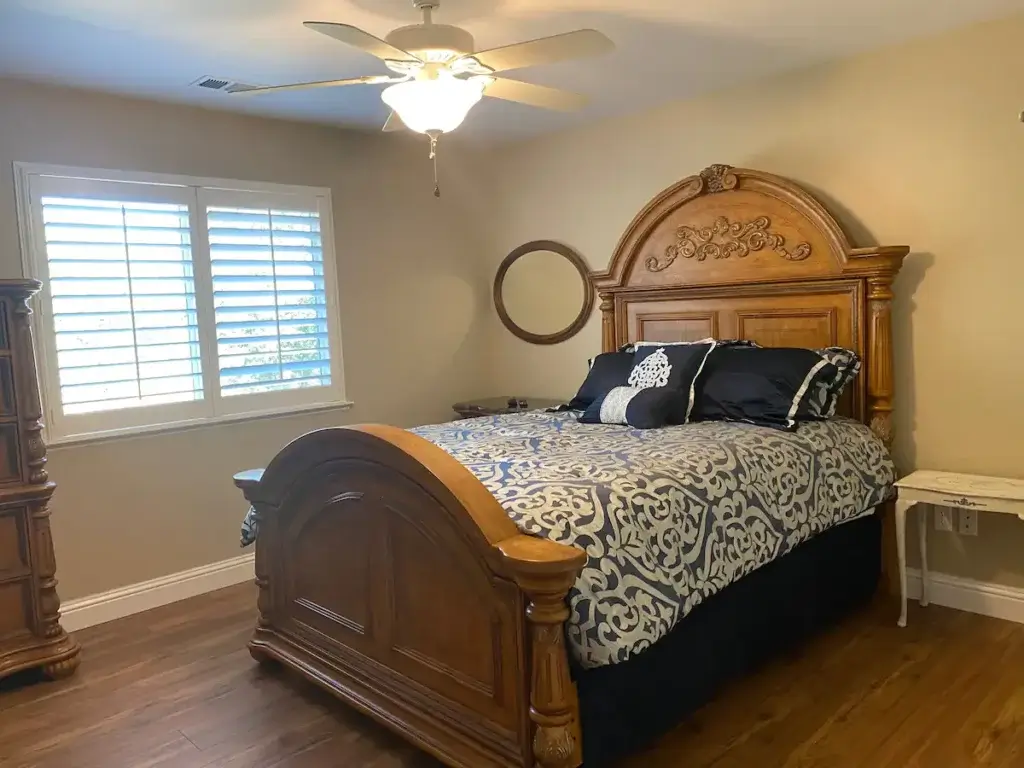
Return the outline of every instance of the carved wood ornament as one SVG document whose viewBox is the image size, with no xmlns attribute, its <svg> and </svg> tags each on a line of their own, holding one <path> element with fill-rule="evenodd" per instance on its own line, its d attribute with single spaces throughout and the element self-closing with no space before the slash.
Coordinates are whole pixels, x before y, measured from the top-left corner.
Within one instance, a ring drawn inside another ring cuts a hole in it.
<svg viewBox="0 0 1024 768">
<path fill-rule="evenodd" d="M 770 230 L 771 222 L 767 216 L 760 216 L 748 222 L 731 221 L 725 217 L 718 217 L 711 226 L 698 228 L 684 225 L 679 227 L 676 232 L 677 242 L 666 248 L 664 258 L 650 257 L 645 262 L 648 270 L 654 272 L 662 271 L 671 265 L 679 256 L 700 261 L 710 258 L 717 259 L 727 259 L 733 256 L 741 258 L 748 256 L 752 251 L 760 251 L 766 247 L 788 260 L 799 261 L 807 258 L 811 252 L 811 246 L 807 243 L 801 243 L 792 251 L 785 249 L 785 238 Z"/>
<path fill-rule="evenodd" d="M 265 469 L 240 473 L 235 480 L 260 517 L 256 556 L 259 617 L 249 648 L 255 659 L 282 662 L 451 765 L 532 768 L 574 768 L 582 763 L 579 708 L 564 637 L 568 593 L 586 557 L 581 550 L 521 534 L 481 481 L 442 449 L 404 430 L 376 425 L 313 431 L 286 446 Z M 891 444 L 894 391 L 890 287 L 908 250 L 905 246 L 853 249 L 835 219 L 798 185 L 769 174 L 717 164 L 659 194 L 635 219 L 623 236 L 607 271 L 593 275 L 600 301 L 603 349 L 610 351 L 629 341 L 747 337 L 767 345 L 820 347 L 838 344 L 858 350 L 864 363 L 846 410 Z M 670 263 L 662 263 L 670 247 L 676 247 Z"/>
<path fill-rule="evenodd" d="M 701 191 L 712 194 L 735 189 L 738 183 L 738 177 L 734 174 L 731 166 L 723 164 L 712 164 L 700 172 L 699 179 L 701 186 Z"/>
</svg>

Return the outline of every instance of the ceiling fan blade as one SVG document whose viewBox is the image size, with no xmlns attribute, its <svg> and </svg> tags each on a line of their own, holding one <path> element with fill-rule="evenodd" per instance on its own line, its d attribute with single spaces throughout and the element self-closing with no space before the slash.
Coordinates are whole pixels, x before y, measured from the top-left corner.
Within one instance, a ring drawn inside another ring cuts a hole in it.
<svg viewBox="0 0 1024 768">
<path fill-rule="evenodd" d="M 403 130 L 406 128 L 405 124 L 397 114 L 396 112 L 392 111 L 389 116 L 382 130 L 385 132 L 393 132 Z"/>
<path fill-rule="evenodd" d="M 384 75 L 376 75 L 348 79 L 319 81 L 275 86 L 257 87 L 245 86 L 230 88 L 228 92 L 234 94 L 245 94 L 288 91 L 362 84 L 374 84 L 403 82 L 406 78 L 391 77 Z"/>
<path fill-rule="evenodd" d="M 411 54 L 393 46 L 386 42 L 356 27 L 344 24 L 325 22 L 304 22 L 305 27 L 362 50 L 380 59 L 387 61 L 402 61 L 420 63 L 419 59 Z"/>
<path fill-rule="evenodd" d="M 603 54 L 614 49 L 614 43 L 601 32 L 591 29 L 585 29 L 470 54 L 452 62 L 451 69 L 460 70 L 459 62 L 475 62 L 494 72 L 516 69 Z"/>
<path fill-rule="evenodd" d="M 494 81 L 484 89 L 484 95 L 494 98 L 521 103 L 553 110 L 569 112 L 579 110 L 589 102 L 588 98 L 582 95 L 566 91 L 504 78 L 488 78 Z"/>
</svg>

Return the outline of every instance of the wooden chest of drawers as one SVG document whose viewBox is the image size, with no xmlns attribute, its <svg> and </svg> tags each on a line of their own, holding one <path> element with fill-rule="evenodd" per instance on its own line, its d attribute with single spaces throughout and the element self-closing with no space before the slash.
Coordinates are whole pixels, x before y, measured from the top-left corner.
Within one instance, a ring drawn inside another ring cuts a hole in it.
<svg viewBox="0 0 1024 768">
<path fill-rule="evenodd" d="M 50 532 L 48 503 L 56 484 L 49 482 L 46 470 L 46 450 L 42 435 L 41 412 L 30 323 L 29 298 L 42 286 L 36 281 L 0 281 L 0 677 L 30 667 L 41 667 L 48 676 L 56 678 L 72 674 L 79 662 L 79 646 L 60 628 L 53 545 Z"/>
</svg>

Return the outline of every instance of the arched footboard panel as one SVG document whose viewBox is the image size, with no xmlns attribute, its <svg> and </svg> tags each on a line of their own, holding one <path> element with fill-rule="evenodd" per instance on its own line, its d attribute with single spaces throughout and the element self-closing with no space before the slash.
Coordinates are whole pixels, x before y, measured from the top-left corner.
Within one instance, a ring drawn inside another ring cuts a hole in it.
<svg viewBox="0 0 1024 768">
<path fill-rule="evenodd" d="M 488 491 L 461 465 L 437 447 L 403 430 L 375 426 L 327 429 L 307 434 L 286 447 L 259 477 L 237 479 L 258 514 L 257 582 L 260 587 L 260 619 L 250 647 L 255 655 L 279 658 L 454 765 L 532 766 L 536 730 L 544 732 L 542 747 L 565 739 L 573 752 L 574 702 L 561 632 L 544 631 L 544 649 L 533 648 L 537 619 L 527 621 L 529 607 L 548 628 L 564 621 L 564 596 L 583 560 L 582 552 L 521 535 Z M 527 672 L 534 658 L 547 669 L 539 686 Z M 556 604 L 545 611 L 534 605 L 553 596 Z M 571 765 L 571 759 L 540 764 Z"/>
</svg>

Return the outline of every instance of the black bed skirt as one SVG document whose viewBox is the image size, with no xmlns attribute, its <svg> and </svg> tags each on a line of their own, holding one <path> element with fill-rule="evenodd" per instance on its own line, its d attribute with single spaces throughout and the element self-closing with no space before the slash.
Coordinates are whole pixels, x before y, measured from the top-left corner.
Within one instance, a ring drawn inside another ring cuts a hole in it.
<svg viewBox="0 0 1024 768">
<path fill-rule="evenodd" d="M 877 588 L 881 567 L 881 523 L 877 514 L 838 526 L 805 542 L 786 555 L 758 569 L 696 607 L 673 630 L 652 647 L 622 663 L 573 671 L 580 702 L 585 768 L 603 768 L 646 747 L 712 698 L 727 682 L 745 674 L 868 602 Z"/>
</svg>

